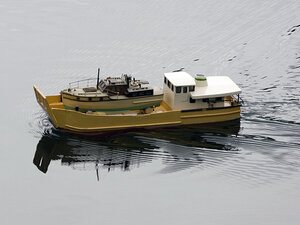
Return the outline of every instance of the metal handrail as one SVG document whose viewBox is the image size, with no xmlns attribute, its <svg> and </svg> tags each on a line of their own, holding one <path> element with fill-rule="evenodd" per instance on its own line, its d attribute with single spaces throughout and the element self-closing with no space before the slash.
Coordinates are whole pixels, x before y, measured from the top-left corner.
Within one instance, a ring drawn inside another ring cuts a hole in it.
<svg viewBox="0 0 300 225">
<path fill-rule="evenodd" d="M 241 104 L 244 104 L 244 102 L 242 98 L 238 95 L 238 99 L 234 96 L 231 97 L 237 102 L 240 103 L 241 101 Z"/>
<path fill-rule="evenodd" d="M 75 87 L 79 88 L 81 84 L 81 83 L 86 82 L 88 88 L 89 86 L 89 82 L 93 80 L 97 80 L 97 78 L 87 78 L 89 79 L 85 79 L 72 82 L 69 83 L 69 88 L 73 88 L 72 87 L 73 84 L 77 84 L 77 86 Z"/>
<path fill-rule="evenodd" d="M 244 100 L 239 96 L 239 98 L 242 104 L 244 104 Z"/>
</svg>

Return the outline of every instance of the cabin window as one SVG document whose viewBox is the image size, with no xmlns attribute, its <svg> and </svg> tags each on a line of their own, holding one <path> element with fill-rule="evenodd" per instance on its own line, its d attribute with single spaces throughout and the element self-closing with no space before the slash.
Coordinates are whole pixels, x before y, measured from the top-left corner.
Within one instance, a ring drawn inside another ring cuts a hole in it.
<svg viewBox="0 0 300 225">
<path fill-rule="evenodd" d="M 195 87 L 196 86 L 189 86 L 189 90 L 190 92 L 194 91 Z"/>
<path fill-rule="evenodd" d="M 170 89 L 170 81 L 168 79 L 168 86 Z"/>
<path fill-rule="evenodd" d="M 189 102 L 191 103 L 195 103 L 197 101 L 194 99 L 190 98 Z"/>
<path fill-rule="evenodd" d="M 215 103 L 216 102 L 216 98 L 210 98 L 209 101 L 211 103 Z"/>
<path fill-rule="evenodd" d="M 187 93 L 187 87 L 183 87 L 183 93 Z"/>
<path fill-rule="evenodd" d="M 103 101 L 103 98 L 101 97 L 100 96 L 99 101 Z"/>
<path fill-rule="evenodd" d="M 153 95 L 153 91 L 151 90 L 150 90 L 146 92 L 146 95 Z"/>
<path fill-rule="evenodd" d="M 218 102 L 223 101 L 223 97 L 217 97 L 216 100 Z"/>
<path fill-rule="evenodd" d="M 207 98 L 202 99 L 203 102 L 209 102 L 209 99 Z"/>
<path fill-rule="evenodd" d="M 92 98 L 90 97 L 88 97 L 88 101 L 92 101 Z"/>
<path fill-rule="evenodd" d="M 174 93 L 174 87 L 172 83 L 171 85 L 171 89 Z"/>
<path fill-rule="evenodd" d="M 181 87 L 176 87 L 176 93 L 181 93 Z"/>
<path fill-rule="evenodd" d="M 164 82 L 166 85 L 167 81 L 166 77 L 164 77 L 164 78 Z"/>
</svg>

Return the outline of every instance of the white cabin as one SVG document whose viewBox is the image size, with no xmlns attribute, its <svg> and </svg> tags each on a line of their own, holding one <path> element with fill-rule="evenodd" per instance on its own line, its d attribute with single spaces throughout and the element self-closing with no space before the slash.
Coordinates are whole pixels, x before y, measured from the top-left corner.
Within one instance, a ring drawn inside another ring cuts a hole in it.
<svg viewBox="0 0 300 225">
<path fill-rule="evenodd" d="M 238 95 L 241 93 L 241 89 L 227 76 L 211 76 L 205 77 L 199 74 L 194 78 L 189 74 L 185 72 L 173 72 L 169 73 L 164 73 L 164 83 L 163 88 L 164 96 L 164 100 L 172 110 L 183 110 L 196 109 L 215 108 L 226 107 L 231 105 L 230 101 L 225 100 L 226 97 L 230 97 L 234 95 Z"/>
</svg>

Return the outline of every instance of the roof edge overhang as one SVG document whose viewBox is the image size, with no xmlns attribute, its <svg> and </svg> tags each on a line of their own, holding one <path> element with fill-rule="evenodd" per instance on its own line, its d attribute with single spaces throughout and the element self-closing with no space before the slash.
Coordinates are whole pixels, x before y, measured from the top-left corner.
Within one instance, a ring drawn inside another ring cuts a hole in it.
<svg viewBox="0 0 300 225">
<path fill-rule="evenodd" d="M 193 92 L 190 92 L 191 98 L 194 99 L 199 99 L 210 98 L 223 97 L 230 96 L 234 95 L 239 94 L 241 93 L 241 89 L 240 91 L 230 92 L 223 93 L 217 94 L 203 95 L 193 96 Z"/>
</svg>

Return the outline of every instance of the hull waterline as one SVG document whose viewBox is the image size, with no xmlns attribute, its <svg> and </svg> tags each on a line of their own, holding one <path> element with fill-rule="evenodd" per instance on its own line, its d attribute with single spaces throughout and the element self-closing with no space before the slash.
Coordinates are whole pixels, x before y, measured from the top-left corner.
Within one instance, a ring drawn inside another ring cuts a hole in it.
<svg viewBox="0 0 300 225">
<path fill-rule="evenodd" d="M 171 110 L 163 101 L 161 106 L 154 108 L 153 112 L 145 114 L 132 113 L 130 114 L 109 114 L 96 112 L 90 113 L 84 113 L 77 111 L 65 109 L 61 99 L 61 95 L 44 96 L 35 85 L 34 89 L 37 101 L 48 115 L 55 127 L 69 132 L 89 135 L 103 133 L 109 131 L 119 131 L 131 129 L 150 129 L 160 127 L 180 126 L 187 125 L 197 124 L 214 123 L 234 120 L 240 118 L 240 105 L 234 105 L 229 107 L 225 107 L 212 109 L 186 110 L 183 111 L 179 110 Z"/>
</svg>

